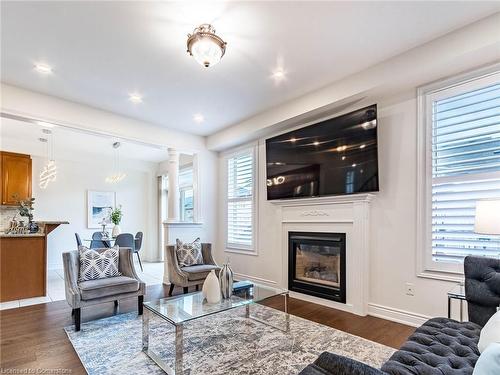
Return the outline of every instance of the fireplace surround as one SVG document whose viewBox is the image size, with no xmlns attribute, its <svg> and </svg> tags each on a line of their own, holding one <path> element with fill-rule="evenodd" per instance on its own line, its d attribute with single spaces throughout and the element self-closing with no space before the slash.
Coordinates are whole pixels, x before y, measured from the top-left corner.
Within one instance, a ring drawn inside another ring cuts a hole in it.
<svg viewBox="0 0 500 375">
<path fill-rule="evenodd" d="M 289 239 L 288 270 L 288 286 L 289 290 L 331 300 L 342 303 L 346 303 L 346 233 L 293 232 L 288 232 Z"/>
<path fill-rule="evenodd" d="M 339 233 L 345 233 L 345 279 L 345 303 L 330 299 L 290 290 L 290 296 L 296 298 L 360 315 L 366 315 L 368 311 L 370 268 L 370 247 L 369 234 L 370 204 L 375 195 L 372 194 L 355 194 L 351 195 L 292 200 L 272 201 L 272 204 L 280 207 L 280 212 L 282 228 L 281 247 L 282 285 L 286 288 L 289 284 L 289 266 L 288 262 L 289 248 L 289 232 Z"/>
</svg>

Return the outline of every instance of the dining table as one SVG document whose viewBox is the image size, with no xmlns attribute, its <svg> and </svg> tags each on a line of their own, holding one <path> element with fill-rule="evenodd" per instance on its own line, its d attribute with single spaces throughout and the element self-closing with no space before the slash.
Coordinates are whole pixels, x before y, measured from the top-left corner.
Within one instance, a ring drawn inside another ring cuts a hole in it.
<svg viewBox="0 0 500 375">
<path fill-rule="evenodd" d="M 113 243 L 116 241 L 116 237 L 113 237 L 109 238 L 103 238 L 98 240 L 94 239 L 82 239 L 82 241 L 90 243 L 93 241 L 102 241 L 107 243 L 110 247 L 115 244 Z"/>
</svg>

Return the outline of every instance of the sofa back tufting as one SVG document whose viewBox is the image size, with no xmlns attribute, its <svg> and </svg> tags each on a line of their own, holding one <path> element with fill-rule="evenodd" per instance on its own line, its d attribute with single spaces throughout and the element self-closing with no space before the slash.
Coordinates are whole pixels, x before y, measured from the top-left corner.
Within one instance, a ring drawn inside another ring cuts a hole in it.
<svg viewBox="0 0 500 375">
<path fill-rule="evenodd" d="M 467 256 L 464 261 L 465 288 L 465 292 L 468 305 L 469 321 L 484 326 L 488 320 L 497 310 L 500 305 L 500 259 L 487 258 L 481 257 Z"/>
</svg>

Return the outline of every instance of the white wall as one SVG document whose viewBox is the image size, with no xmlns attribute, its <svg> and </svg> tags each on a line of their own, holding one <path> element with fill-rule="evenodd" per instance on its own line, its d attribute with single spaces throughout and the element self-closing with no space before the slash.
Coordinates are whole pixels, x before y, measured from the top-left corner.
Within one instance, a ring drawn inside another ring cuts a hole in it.
<svg viewBox="0 0 500 375">
<path fill-rule="evenodd" d="M 182 152 L 195 153 L 199 154 L 200 184 L 200 214 L 203 221 L 202 240 L 215 243 L 216 239 L 215 233 L 217 206 L 217 153 L 206 149 L 204 137 L 181 132 L 135 120 L 87 106 L 1 83 L 1 111 L 7 113 L 39 120 L 51 121 L 69 128 L 82 129 L 108 136 L 113 136 L 166 147 L 173 147 Z M 40 219 L 61 219 L 73 221 L 64 214 L 64 209 L 70 209 L 76 203 L 68 198 L 70 187 L 80 198 L 80 191 L 90 188 L 89 178 L 90 171 L 86 167 L 80 166 L 74 169 L 70 166 L 69 159 L 75 162 L 80 159 L 71 157 L 66 159 L 69 164 L 65 171 L 65 162 L 61 160 L 57 179 L 64 179 L 63 175 L 71 175 L 74 179 L 67 181 L 68 185 L 58 194 L 50 195 L 46 192 L 38 192 L 34 186 L 33 194 L 37 199 L 36 217 Z M 140 217 L 128 223 L 124 221 L 122 229 L 133 231 L 138 227 L 149 227 L 143 231 L 157 231 L 159 227 L 157 207 L 151 208 L 157 202 L 156 164 L 154 170 L 150 175 L 149 182 L 137 191 L 125 191 L 121 192 L 133 211 L 139 205 L 148 206 L 145 217 Z M 145 259 L 153 261 L 160 259 L 161 249 L 154 248 L 158 240 L 158 235 L 150 236 L 152 241 L 145 253 Z M 49 259 L 49 263 L 58 259 L 58 254 L 73 242 L 61 242 L 48 245 L 55 248 L 55 256 Z M 67 226 L 57 229 L 53 234 L 61 233 L 61 237 L 68 238 L 68 233 L 72 239 L 77 227 Z M 23 143 L 13 139 L 11 143 L 17 145 L 14 151 L 30 154 L 29 150 L 23 149 Z M 134 167 L 135 172 L 130 172 L 132 178 L 138 182 L 143 181 L 143 174 L 137 173 L 138 169 Z M 85 218 L 75 216 L 73 223 L 77 226 Z M 140 155 L 134 155 L 135 161 L 130 164 L 141 164 Z M 96 163 L 95 169 L 99 174 L 103 164 Z M 97 190 L 99 177 L 92 184 Z M 7 145 L 6 139 L 2 139 L 2 149 Z M 75 174 L 79 168 L 81 175 Z M 127 214 L 128 220 L 133 219 Z M 46 199 L 50 204 L 44 203 Z M 106 185 L 105 190 L 110 190 Z M 122 161 L 122 167 L 126 164 Z"/>
<path fill-rule="evenodd" d="M 500 60 L 500 34 L 498 26 L 500 22 L 500 12 L 496 14 L 401 54 L 384 62 L 329 85 L 321 89 L 285 103 L 207 137 L 207 145 L 209 149 L 221 151 L 246 142 L 269 136 L 274 132 L 282 130 L 284 126 L 298 125 L 310 120 L 310 114 L 315 115 L 357 100 L 369 97 L 391 96 L 429 82 L 467 70 L 480 65 Z M 294 79 L 292 74 L 288 79 Z"/>
<path fill-rule="evenodd" d="M 446 293 L 454 284 L 444 281 L 416 277 L 416 208 L 417 116 L 416 88 L 431 81 L 500 60 L 500 34 L 498 30 L 499 14 L 452 33 L 322 89 L 259 115 L 212 136 L 208 140 L 209 146 L 219 150 L 236 145 L 238 139 L 246 141 L 259 138 L 259 148 L 258 251 L 258 256 L 219 252 L 217 258 L 222 259 L 229 254 L 235 272 L 248 275 L 260 280 L 284 285 L 285 276 L 277 262 L 282 262 L 280 208 L 265 200 L 265 154 L 264 139 L 281 131 L 283 122 L 293 126 L 301 123 L 293 120 L 347 98 L 364 98 L 344 111 L 351 110 L 373 103 L 378 103 L 380 191 L 372 203 L 370 236 L 371 240 L 369 310 L 371 314 L 415 324 L 430 316 L 445 316 L 447 312 Z M 408 296 L 404 293 L 407 281 L 415 285 L 415 296 Z M 222 192 L 219 197 L 221 203 L 219 221 L 223 219 Z M 220 244 L 224 239 L 224 232 L 221 227 L 218 233 Z M 219 168 L 223 167 L 221 154 Z"/>
<path fill-rule="evenodd" d="M 82 239 L 90 239 L 93 232 L 100 230 L 87 228 L 87 190 L 110 191 L 116 192 L 116 203 L 122 206 L 124 216 L 120 226 L 122 231 L 134 234 L 138 231 L 144 231 L 144 241 L 141 253 L 146 260 L 157 245 L 157 228 L 153 225 L 156 213 L 156 195 L 151 195 L 150 192 L 155 182 L 153 171 L 155 166 L 152 162 L 151 171 L 145 171 L 129 169 L 124 170 L 128 177 L 118 184 L 111 185 L 105 182 L 108 171 L 100 165 L 98 160 L 81 162 L 62 160 L 57 161 L 58 174 L 55 182 L 49 184 L 46 189 L 40 189 L 37 183 L 39 174 L 45 163 L 45 159 L 35 155 L 32 159 L 33 173 L 33 195 L 36 199 L 34 215 L 35 220 L 58 220 L 69 221 L 68 225 L 61 225 L 48 236 L 48 248 L 47 261 L 49 269 L 62 268 L 62 252 L 76 249 L 76 245 L 74 233 L 79 233 Z M 83 243 L 88 246 L 89 242 Z"/>
</svg>

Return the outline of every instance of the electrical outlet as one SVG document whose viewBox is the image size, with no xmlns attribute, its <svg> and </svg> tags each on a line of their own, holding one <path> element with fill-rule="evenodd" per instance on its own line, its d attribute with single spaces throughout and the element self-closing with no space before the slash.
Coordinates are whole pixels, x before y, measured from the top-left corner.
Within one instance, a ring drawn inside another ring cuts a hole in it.
<svg viewBox="0 0 500 375">
<path fill-rule="evenodd" d="M 405 286 L 406 295 L 410 296 L 414 296 L 415 294 L 415 287 L 413 283 L 406 283 Z"/>
</svg>

